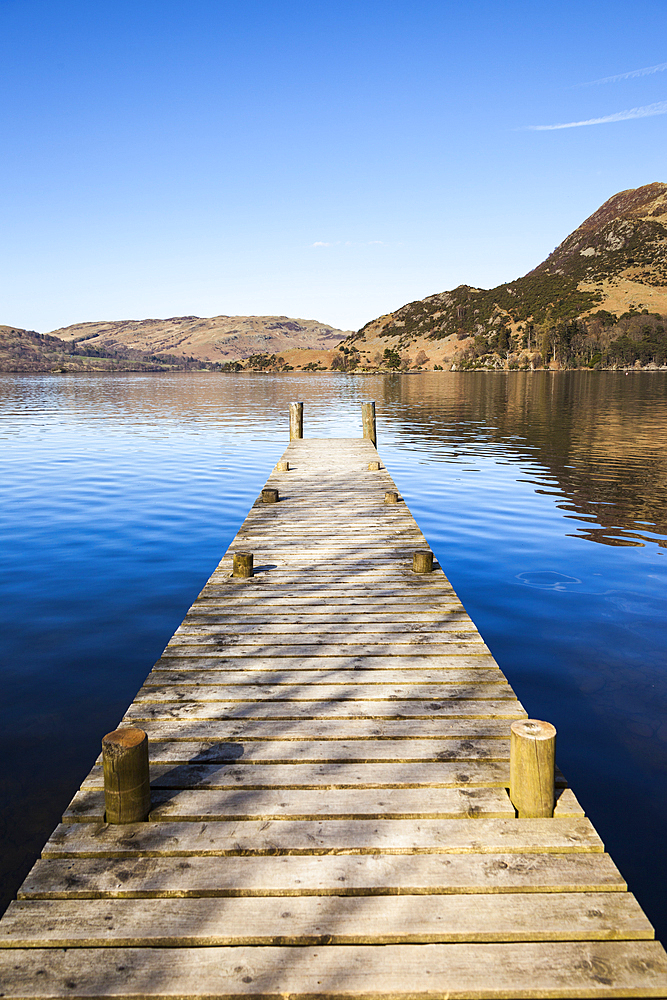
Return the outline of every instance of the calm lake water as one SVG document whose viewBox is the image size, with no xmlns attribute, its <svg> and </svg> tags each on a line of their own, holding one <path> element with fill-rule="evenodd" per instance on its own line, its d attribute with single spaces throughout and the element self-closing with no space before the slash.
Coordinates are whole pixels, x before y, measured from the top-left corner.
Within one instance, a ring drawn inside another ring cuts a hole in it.
<svg viewBox="0 0 667 1000">
<path fill-rule="evenodd" d="M 529 713 L 557 725 L 559 764 L 663 940 L 667 939 L 667 692 L 667 373 L 498 373 L 431 373 L 407 376 L 156 374 L 45 376 L 0 375 L 1 520 L 0 587 L 2 629 L 0 913 L 11 898 L 98 752 L 100 737 L 114 727 L 235 533 L 287 441 L 287 406 L 293 398 L 305 401 L 305 436 L 360 436 L 360 401 L 376 399 L 381 455 L 465 605 Z"/>
</svg>

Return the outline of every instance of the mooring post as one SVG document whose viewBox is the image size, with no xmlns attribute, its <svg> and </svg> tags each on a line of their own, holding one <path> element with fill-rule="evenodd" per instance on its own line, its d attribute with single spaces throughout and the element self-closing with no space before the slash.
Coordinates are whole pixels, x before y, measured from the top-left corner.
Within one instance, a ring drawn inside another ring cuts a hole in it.
<svg viewBox="0 0 667 1000">
<path fill-rule="evenodd" d="M 524 719 L 511 724 L 510 757 L 510 798 L 520 818 L 553 817 L 555 798 L 555 751 L 556 729 L 552 724 L 540 720 Z"/>
<path fill-rule="evenodd" d="M 253 577 L 254 573 L 253 562 L 253 553 L 246 551 L 238 551 L 233 554 L 233 567 L 232 576 L 238 578 L 248 578 Z"/>
<path fill-rule="evenodd" d="M 375 401 L 367 401 L 361 403 L 362 411 L 362 416 L 363 438 L 371 440 L 374 446 L 377 446 L 376 422 L 375 411 Z"/>
<path fill-rule="evenodd" d="M 276 466 L 276 471 L 280 472 L 284 472 L 289 471 L 290 466 L 288 460 L 279 460 Z"/>
<path fill-rule="evenodd" d="M 141 728 L 120 728 L 108 734 L 102 739 L 105 804 L 105 823 L 122 824 L 146 821 L 150 810 L 150 790 L 148 744 L 147 734 Z"/>
<path fill-rule="evenodd" d="M 261 494 L 261 499 L 263 503 L 277 503 L 279 500 L 279 493 L 278 489 L 269 487 L 267 488 L 263 488 Z"/>
<path fill-rule="evenodd" d="M 369 462 L 368 467 L 369 471 L 379 471 L 380 469 L 380 465 L 379 461 L 373 461 Z"/>
<path fill-rule="evenodd" d="M 303 402 L 291 402 L 289 405 L 289 415 L 290 441 L 303 438 Z"/>
<path fill-rule="evenodd" d="M 431 550 L 425 549 L 415 550 L 413 557 L 413 571 L 416 573 L 430 573 L 433 569 L 433 554 Z"/>
<path fill-rule="evenodd" d="M 395 491 L 385 491 L 384 502 L 386 504 L 397 504 L 399 501 L 399 494 Z"/>
</svg>

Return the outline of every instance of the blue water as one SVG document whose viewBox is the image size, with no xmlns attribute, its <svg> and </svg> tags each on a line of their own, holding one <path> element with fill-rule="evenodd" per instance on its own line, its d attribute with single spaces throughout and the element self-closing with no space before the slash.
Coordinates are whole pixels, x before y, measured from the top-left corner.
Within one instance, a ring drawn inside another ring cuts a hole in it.
<svg viewBox="0 0 667 1000">
<path fill-rule="evenodd" d="M 667 865 L 664 848 L 667 814 L 667 434 L 667 378 L 664 373 L 439 373 L 389 377 L 335 375 L 233 376 L 204 373 L 0 377 L 0 529 L 1 667 L 0 742 L 2 814 L 0 821 L 0 912 L 10 900 L 98 751 L 100 737 L 116 724 L 234 534 L 286 443 L 288 401 L 305 400 L 305 436 L 359 436 L 361 399 L 376 399 L 380 452 L 452 582 L 529 713 L 557 725 L 559 764 L 663 940 L 667 938 Z"/>
</svg>

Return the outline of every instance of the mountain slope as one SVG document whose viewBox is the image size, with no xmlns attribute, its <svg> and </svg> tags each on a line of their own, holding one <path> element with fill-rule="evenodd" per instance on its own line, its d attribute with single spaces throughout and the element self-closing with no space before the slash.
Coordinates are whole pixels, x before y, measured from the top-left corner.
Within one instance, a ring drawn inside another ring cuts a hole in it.
<svg viewBox="0 0 667 1000">
<path fill-rule="evenodd" d="M 108 349 L 129 348 L 153 354 L 167 354 L 217 362 L 247 358 L 253 355 L 283 353 L 291 349 L 307 349 L 330 350 L 348 335 L 349 331 L 341 331 L 313 320 L 294 319 L 283 316 L 221 316 L 209 318 L 187 316 L 164 319 L 153 319 L 82 323 L 52 331 L 52 335 L 67 341 L 86 341 L 87 345 Z"/>
<path fill-rule="evenodd" d="M 8 326 L 0 326 L 0 372 L 66 372 L 89 371 L 156 371 L 197 369 L 207 367 L 204 362 L 166 355 L 155 356 L 149 353 L 123 347 L 109 350 L 74 341 L 66 342 L 57 337 Z"/>
<path fill-rule="evenodd" d="M 611 314 L 610 321 L 627 312 L 667 313 L 667 184 L 655 183 L 614 195 L 567 238 L 540 265 L 522 277 L 487 291 L 466 285 L 407 304 L 395 312 L 372 321 L 345 342 L 371 359 L 381 357 L 385 351 L 428 355 L 430 363 L 450 360 L 475 343 L 478 357 L 490 354 L 504 355 L 535 349 L 549 327 L 583 318 L 597 312 Z"/>
</svg>

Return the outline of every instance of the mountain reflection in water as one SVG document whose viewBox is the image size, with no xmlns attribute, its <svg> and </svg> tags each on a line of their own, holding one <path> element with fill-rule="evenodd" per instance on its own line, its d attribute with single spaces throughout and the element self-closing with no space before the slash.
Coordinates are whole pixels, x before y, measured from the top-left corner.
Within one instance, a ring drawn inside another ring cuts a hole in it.
<svg viewBox="0 0 667 1000">
<path fill-rule="evenodd" d="M 4 462 L 0 486 L 2 647 L 0 877 L 6 905 L 97 753 L 101 736 L 115 725 L 236 531 L 286 442 L 288 401 L 304 399 L 306 436 L 358 436 L 362 399 L 376 399 L 380 452 L 458 593 L 530 714 L 558 726 L 558 762 L 661 937 L 667 938 L 667 863 L 663 846 L 667 816 L 667 588 L 667 372 L 482 373 L 420 373 L 408 376 L 155 374 L 48 376 L 0 375 L 0 433 Z"/>
</svg>

